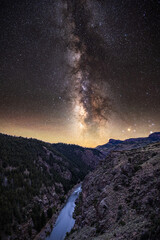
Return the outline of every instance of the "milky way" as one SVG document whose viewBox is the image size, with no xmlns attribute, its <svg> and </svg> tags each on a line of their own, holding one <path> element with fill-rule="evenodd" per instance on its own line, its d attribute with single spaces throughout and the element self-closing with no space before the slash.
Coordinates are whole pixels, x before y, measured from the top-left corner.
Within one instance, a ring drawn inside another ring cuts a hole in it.
<svg viewBox="0 0 160 240">
<path fill-rule="evenodd" d="M 103 59 L 105 51 L 102 46 L 103 44 L 103 40 L 90 26 L 92 21 L 93 15 L 86 1 L 72 2 L 68 0 L 67 5 L 69 14 L 68 16 L 71 24 L 70 31 L 70 37 L 69 41 L 71 53 L 70 52 L 71 66 L 71 76 L 72 82 L 71 86 L 73 86 L 72 91 L 75 94 L 71 97 L 73 103 L 75 112 L 77 117 L 79 121 L 79 126 L 84 132 L 88 132 L 91 134 L 98 134 L 99 127 L 105 124 L 108 120 L 111 114 L 111 110 L 113 109 L 113 102 L 110 98 L 109 86 L 105 78 L 104 73 Z"/>
<path fill-rule="evenodd" d="M 159 50 L 158 13 L 159 2 L 147 0 L 138 1 L 120 0 L 105 1 L 91 0 L 56 0 L 14 1 L 6 0 L 1 2 L 1 35 L 0 44 L 1 48 L 0 65 L 0 121 L 1 127 L 0 131 L 5 133 L 39 138 L 48 141 L 56 142 L 61 141 L 93 146 L 106 142 L 110 138 L 121 138 L 145 136 L 154 131 L 158 131 L 160 126 L 159 121 L 160 115 Z"/>
</svg>

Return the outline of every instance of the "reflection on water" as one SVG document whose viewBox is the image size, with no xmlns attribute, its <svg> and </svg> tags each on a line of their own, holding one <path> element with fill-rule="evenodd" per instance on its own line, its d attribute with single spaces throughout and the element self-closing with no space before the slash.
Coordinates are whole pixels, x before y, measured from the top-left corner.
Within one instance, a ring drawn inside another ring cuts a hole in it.
<svg viewBox="0 0 160 240">
<path fill-rule="evenodd" d="M 81 186 L 80 186 L 72 193 L 63 209 L 61 211 L 57 219 L 54 227 L 49 237 L 46 238 L 46 240 L 62 240 L 64 239 L 67 232 L 70 232 L 74 225 L 75 221 L 72 216 L 74 211 L 75 206 L 75 202 L 78 196 L 81 191 Z"/>
</svg>

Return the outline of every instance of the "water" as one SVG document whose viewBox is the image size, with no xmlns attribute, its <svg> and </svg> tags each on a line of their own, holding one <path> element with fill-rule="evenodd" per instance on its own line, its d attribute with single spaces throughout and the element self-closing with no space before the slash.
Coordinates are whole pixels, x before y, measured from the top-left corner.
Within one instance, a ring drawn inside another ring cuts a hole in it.
<svg viewBox="0 0 160 240">
<path fill-rule="evenodd" d="M 72 216 L 74 211 L 75 206 L 75 202 L 78 197 L 80 192 L 81 192 L 81 186 L 77 187 L 73 193 L 72 193 L 63 209 L 61 211 L 57 219 L 54 227 L 49 237 L 46 238 L 46 240 L 64 240 L 65 237 L 67 232 L 70 232 L 73 227 L 75 223 L 75 221 Z"/>
</svg>

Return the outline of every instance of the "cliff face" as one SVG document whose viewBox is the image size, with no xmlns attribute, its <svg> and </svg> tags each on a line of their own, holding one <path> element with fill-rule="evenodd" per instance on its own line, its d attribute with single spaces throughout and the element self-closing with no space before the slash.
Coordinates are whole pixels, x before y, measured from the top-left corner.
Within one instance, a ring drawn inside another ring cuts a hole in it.
<svg viewBox="0 0 160 240">
<path fill-rule="evenodd" d="M 90 164 L 83 160 L 83 153 L 79 156 L 77 152 L 77 158 L 73 159 L 63 152 L 63 154 L 56 149 L 54 145 L 33 139 L 18 138 L 0 134 L 0 236 L 4 239 L 8 236 L 12 236 L 12 239 L 33 239 L 34 237 L 51 217 L 54 213 L 55 215 L 61 207 L 66 198 L 68 192 L 74 185 L 83 180 L 84 176 L 91 170 Z M 92 159 L 94 158 L 94 154 L 92 154 Z M 96 152 L 100 152 L 97 149 Z"/>
<path fill-rule="evenodd" d="M 156 240 L 160 239 L 160 143 L 154 143 L 142 148 L 125 151 L 112 151 L 107 157 L 99 166 L 96 170 L 86 176 L 82 188 L 82 195 L 81 195 L 75 211 L 76 223 L 74 231 L 77 231 L 70 235 L 67 239 L 91 239 L 118 240 L 122 239 L 139 240 Z"/>
</svg>

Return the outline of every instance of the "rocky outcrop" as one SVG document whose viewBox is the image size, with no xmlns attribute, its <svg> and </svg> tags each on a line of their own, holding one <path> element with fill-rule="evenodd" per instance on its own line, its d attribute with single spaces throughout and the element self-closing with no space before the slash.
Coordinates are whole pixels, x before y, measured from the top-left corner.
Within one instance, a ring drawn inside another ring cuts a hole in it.
<svg viewBox="0 0 160 240">
<path fill-rule="evenodd" d="M 75 212 L 76 224 L 74 229 L 67 239 L 76 239 L 113 240 L 121 240 L 125 239 L 136 240 L 156 240 L 160 239 L 160 143 L 154 143 L 142 148 L 123 151 L 114 151 L 109 154 L 104 161 L 101 162 L 98 168 L 86 176 L 82 186 L 82 193 L 77 204 Z"/>
</svg>

